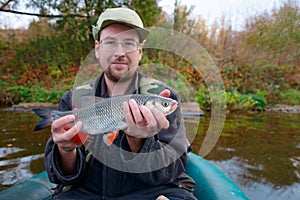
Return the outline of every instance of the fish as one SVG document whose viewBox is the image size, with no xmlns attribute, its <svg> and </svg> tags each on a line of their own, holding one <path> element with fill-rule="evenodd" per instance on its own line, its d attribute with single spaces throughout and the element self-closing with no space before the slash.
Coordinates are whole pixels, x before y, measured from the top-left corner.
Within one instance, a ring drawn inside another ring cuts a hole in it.
<svg viewBox="0 0 300 200">
<path fill-rule="evenodd" d="M 53 121 L 67 115 L 71 114 L 75 115 L 75 119 L 74 124 L 78 121 L 83 122 L 83 129 L 80 131 L 86 132 L 93 135 L 98 134 L 106 133 L 114 131 L 123 130 L 127 127 L 124 116 L 123 111 L 123 102 L 127 102 L 131 99 L 135 100 L 139 106 L 143 105 L 151 109 L 155 108 L 161 111 L 166 116 L 170 114 L 176 110 L 178 106 L 178 102 L 175 100 L 157 95 L 147 94 L 134 94 L 130 95 L 115 96 L 108 98 L 104 98 L 88 106 L 87 106 L 69 111 L 59 111 L 41 108 L 32 109 L 36 114 L 43 119 L 37 123 L 38 124 L 34 127 L 34 131 L 38 131 L 50 126 Z"/>
</svg>

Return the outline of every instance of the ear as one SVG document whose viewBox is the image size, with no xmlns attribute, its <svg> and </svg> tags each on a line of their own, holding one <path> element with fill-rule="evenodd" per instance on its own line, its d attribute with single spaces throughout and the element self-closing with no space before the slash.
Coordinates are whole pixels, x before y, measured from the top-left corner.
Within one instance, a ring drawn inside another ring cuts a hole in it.
<svg viewBox="0 0 300 200">
<path fill-rule="evenodd" d="M 142 49 L 142 44 L 139 48 L 139 61 L 141 61 L 142 57 L 143 50 Z"/>
<path fill-rule="evenodd" d="M 99 48 L 100 46 L 99 41 L 95 40 L 95 56 L 98 60 L 99 58 Z"/>
</svg>

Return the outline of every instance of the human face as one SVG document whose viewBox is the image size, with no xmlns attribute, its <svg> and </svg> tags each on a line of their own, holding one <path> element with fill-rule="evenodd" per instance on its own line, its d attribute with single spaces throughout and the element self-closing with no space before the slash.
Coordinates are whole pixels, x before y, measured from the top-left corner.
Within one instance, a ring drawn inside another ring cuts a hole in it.
<svg viewBox="0 0 300 200">
<path fill-rule="evenodd" d="M 103 47 L 100 42 L 101 41 L 109 39 L 117 40 L 120 43 L 127 40 L 139 42 L 139 36 L 137 32 L 133 29 L 125 25 L 121 24 L 113 24 L 106 27 L 101 31 L 100 36 L 100 41 L 95 41 L 95 54 L 100 64 L 103 69 L 105 76 L 109 79 L 114 82 L 118 82 L 122 77 L 122 81 L 132 77 L 133 72 L 137 69 L 140 60 L 142 56 L 142 47 L 143 46 L 139 45 L 136 51 L 127 52 L 123 48 L 121 44 L 117 45 L 119 46 L 113 50 L 108 50 Z"/>
</svg>

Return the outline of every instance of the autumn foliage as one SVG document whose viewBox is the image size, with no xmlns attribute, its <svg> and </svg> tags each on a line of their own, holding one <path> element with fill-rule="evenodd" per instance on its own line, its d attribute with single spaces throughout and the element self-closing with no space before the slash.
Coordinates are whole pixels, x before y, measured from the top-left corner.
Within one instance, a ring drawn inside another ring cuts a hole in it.
<svg viewBox="0 0 300 200">
<path fill-rule="evenodd" d="M 190 37 L 203 46 L 212 57 L 218 67 L 223 79 L 228 98 L 234 102 L 246 100 L 250 107 L 256 109 L 255 102 L 261 105 L 261 109 L 266 106 L 266 102 L 273 104 L 277 103 L 300 104 L 300 7 L 298 1 L 283 1 L 281 7 L 270 12 L 259 13 L 246 19 L 243 30 L 233 30 L 230 21 L 223 20 L 215 22 L 213 26 L 209 27 L 201 16 L 191 19 L 190 15 L 192 8 L 176 4 L 172 19 L 158 7 L 156 1 L 123 1 L 123 5 L 135 8 L 141 15 L 147 26 L 158 26 L 173 29 Z M 10 104 L 27 101 L 46 101 L 57 102 L 64 91 L 72 87 L 76 73 L 81 63 L 92 49 L 94 44 L 91 36 L 90 25 L 95 23 L 96 19 L 94 14 L 100 13 L 103 9 L 95 9 L 96 4 L 77 10 L 69 10 L 70 13 L 78 12 L 86 14 L 87 18 L 63 18 L 53 21 L 43 18 L 36 22 L 32 22 L 27 30 L 0 30 L 0 62 L 0 91 L 2 104 Z M 192 86 L 198 90 L 198 100 L 201 106 L 209 108 L 209 95 L 203 95 L 207 93 L 204 79 L 189 63 L 173 54 L 161 51 L 145 51 L 144 61 L 149 60 L 168 65 L 181 72 Z M 44 98 L 36 91 L 43 91 Z M 114 6 L 118 6 L 115 2 Z"/>
</svg>

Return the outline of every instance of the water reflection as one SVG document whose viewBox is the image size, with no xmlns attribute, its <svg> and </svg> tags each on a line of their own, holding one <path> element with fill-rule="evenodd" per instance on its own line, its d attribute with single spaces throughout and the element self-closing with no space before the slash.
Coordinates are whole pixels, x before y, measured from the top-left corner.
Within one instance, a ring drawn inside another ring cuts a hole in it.
<svg viewBox="0 0 300 200">
<path fill-rule="evenodd" d="M 0 190 L 10 187 L 10 186 L 29 178 L 33 175 L 38 173 L 44 170 L 43 161 L 43 155 L 46 142 L 49 136 L 48 130 L 40 133 L 35 133 L 32 131 L 34 126 L 38 119 L 33 113 L 25 112 L 7 112 L 1 111 L 0 114 L 0 182 L 1 180 Z"/>
<path fill-rule="evenodd" d="M 4 160 L 0 161 L 0 170 L 1 168 L 0 174 L 0 178 L 1 184 L 5 186 L 13 185 L 21 181 L 29 178 L 33 176 L 35 174 L 30 170 L 30 166 L 33 161 L 39 159 L 43 158 L 43 154 L 39 154 L 35 155 L 32 155 L 8 160 Z"/>
<path fill-rule="evenodd" d="M 232 115 L 227 116 L 222 135 L 214 149 L 206 158 L 211 161 L 220 168 L 242 188 L 251 199 L 298 199 L 300 195 L 300 181 L 299 176 L 300 172 L 299 157 L 300 153 L 299 144 L 300 115 L 292 114 L 294 115 L 273 113 L 264 113 L 266 114 L 252 116 Z M 199 132 L 193 143 L 193 152 L 198 152 L 202 143 L 209 122 L 209 118 L 205 118 L 197 131 Z"/>
<path fill-rule="evenodd" d="M 205 158 L 209 160 L 223 171 L 238 184 L 250 199 L 264 199 L 280 200 L 284 199 L 295 200 L 300 196 L 300 139 L 299 135 L 300 125 L 300 114 L 293 114 L 263 113 L 265 114 L 251 116 L 241 115 L 227 115 L 222 134 L 213 150 Z M 40 119 L 32 113 L 20 112 L 8 112 L 0 111 L 0 182 L 1 180 L 0 191 L 30 177 L 44 170 L 43 161 L 44 148 L 49 135 L 49 130 L 47 129 L 37 133 L 32 131 L 34 126 Z M 185 119 L 186 127 L 188 134 L 188 138 L 192 144 L 193 152 L 199 152 L 204 138 L 209 125 L 209 116 L 202 118 L 194 118 L 190 117 Z"/>
</svg>

